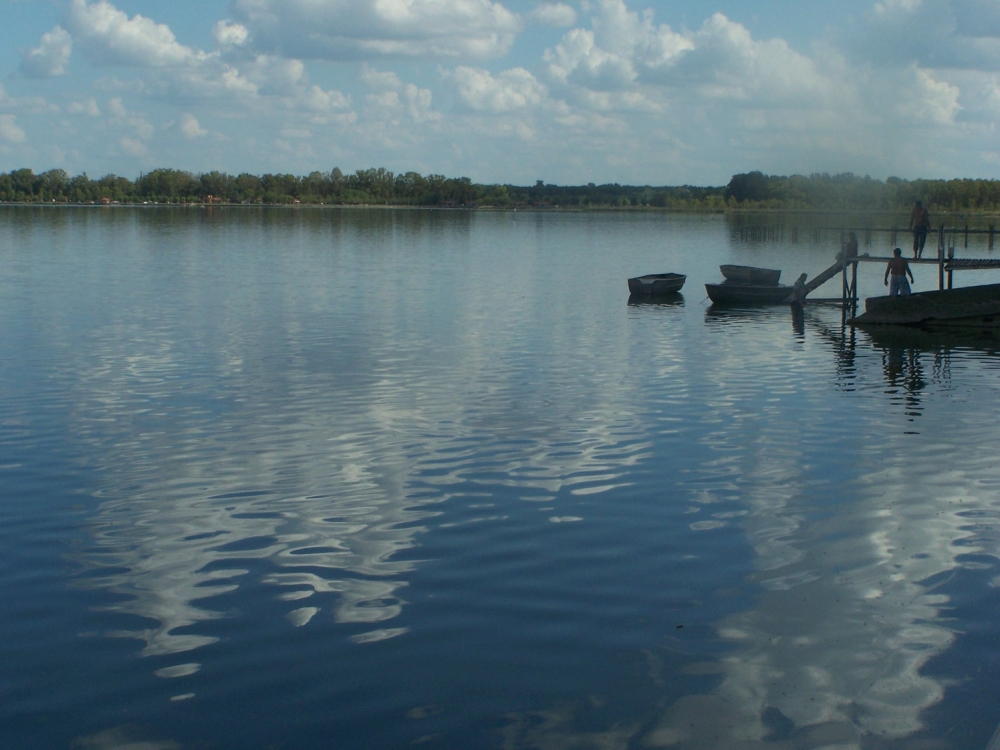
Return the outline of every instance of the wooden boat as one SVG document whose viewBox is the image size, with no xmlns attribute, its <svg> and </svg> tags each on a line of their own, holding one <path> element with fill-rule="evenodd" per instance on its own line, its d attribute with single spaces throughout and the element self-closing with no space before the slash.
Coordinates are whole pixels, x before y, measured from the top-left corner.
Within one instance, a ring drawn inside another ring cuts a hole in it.
<svg viewBox="0 0 1000 750">
<path fill-rule="evenodd" d="M 662 274 L 651 274 L 639 277 L 629 278 L 628 283 L 630 294 L 649 296 L 660 296 L 677 293 L 683 286 L 686 279 L 685 275 L 674 273 L 666 273 Z"/>
<path fill-rule="evenodd" d="M 778 285 L 782 271 L 748 266 L 720 264 L 720 271 L 727 280 L 761 286 L 773 286 Z"/>
<path fill-rule="evenodd" d="M 849 320 L 850 324 L 858 326 L 875 325 L 904 325 L 934 327 L 1000 327 L 1000 283 L 945 290 L 935 290 L 897 297 L 869 297 L 865 303 L 866 312 Z"/>
<path fill-rule="evenodd" d="M 788 303 L 792 294 L 792 287 L 781 285 L 761 285 L 724 282 L 720 284 L 705 284 L 708 296 L 713 303 L 724 305 L 750 304 L 757 305 L 775 305 Z"/>
</svg>

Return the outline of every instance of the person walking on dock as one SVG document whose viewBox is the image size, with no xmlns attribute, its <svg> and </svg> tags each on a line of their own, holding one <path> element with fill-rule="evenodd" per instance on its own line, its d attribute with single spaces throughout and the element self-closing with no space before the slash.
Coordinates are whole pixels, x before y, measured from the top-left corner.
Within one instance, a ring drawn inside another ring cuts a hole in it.
<svg viewBox="0 0 1000 750">
<path fill-rule="evenodd" d="M 920 200 L 917 200 L 911 212 L 910 223 L 910 228 L 913 234 L 913 258 L 921 258 L 930 225 L 929 213 Z"/>
<path fill-rule="evenodd" d="M 889 292 L 890 297 L 909 295 L 911 291 L 907 279 L 909 275 L 909 281 L 913 283 L 914 279 L 907 261 L 902 256 L 901 248 L 896 247 L 893 251 L 893 257 L 888 261 L 884 276 L 884 284 L 890 287 Z"/>
</svg>

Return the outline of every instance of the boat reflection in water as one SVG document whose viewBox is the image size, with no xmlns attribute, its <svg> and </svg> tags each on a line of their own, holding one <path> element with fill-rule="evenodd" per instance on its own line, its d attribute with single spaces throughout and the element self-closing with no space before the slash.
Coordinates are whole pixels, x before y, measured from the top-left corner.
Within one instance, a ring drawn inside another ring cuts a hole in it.
<svg viewBox="0 0 1000 750">
<path fill-rule="evenodd" d="M 683 306 L 685 300 L 683 294 L 679 292 L 676 292 L 671 294 L 659 295 L 630 294 L 627 301 L 628 306 Z"/>
</svg>

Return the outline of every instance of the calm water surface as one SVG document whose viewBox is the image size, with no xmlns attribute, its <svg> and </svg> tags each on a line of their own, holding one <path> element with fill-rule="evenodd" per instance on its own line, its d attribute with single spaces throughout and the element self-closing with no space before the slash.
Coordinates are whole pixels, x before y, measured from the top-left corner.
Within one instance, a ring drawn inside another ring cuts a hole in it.
<svg viewBox="0 0 1000 750">
<path fill-rule="evenodd" d="M 1000 357 L 991 338 L 851 332 L 833 308 L 721 310 L 709 306 L 702 287 L 725 261 L 782 268 L 787 280 L 826 268 L 838 247 L 827 242 L 744 244 L 727 217 L 556 213 L 472 213 L 388 210 L 6 209 L 0 210 L 0 732 L 3 748 L 468 748 L 985 748 L 1000 718 L 1000 466 Z M 689 274 L 683 297 L 666 304 L 628 305 L 627 276 L 665 270 Z M 862 294 L 881 294 L 881 266 L 861 266 Z M 936 272 L 919 267 L 917 288 L 935 286 Z"/>
</svg>

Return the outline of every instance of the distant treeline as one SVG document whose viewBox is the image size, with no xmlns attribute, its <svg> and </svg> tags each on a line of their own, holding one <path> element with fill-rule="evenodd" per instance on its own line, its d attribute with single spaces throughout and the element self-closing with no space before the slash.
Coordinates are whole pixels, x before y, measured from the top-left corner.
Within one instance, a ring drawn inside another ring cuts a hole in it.
<svg viewBox="0 0 1000 750">
<path fill-rule="evenodd" d="M 231 175 L 215 171 L 198 174 L 172 169 L 157 169 L 132 180 L 112 174 L 93 180 L 86 173 L 72 177 L 58 169 L 36 174 L 28 168 L 0 174 L 0 201 L 23 203 L 171 203 L 389 205 L 464 207 L 514 207 L 627 208 L 652 207 L 679 210 L 772 209 L 889 211 L 908 207 L 918 198 L 937 210 L 1000 211 L 1000 180 L 907 180 L 891 177 L 883 181 L 851 174 L 771 176 L 756 172 L 735 175 L 726 187 L 597 185 L 559 186 L 538 181 L 534 186 L 474 184 L 468 177 L 448 178 L 440 175 L 396 174 L 383 168 L 362 170 L 345 175 L 338 167 L 329 172 L 316 171 L 304 177 L 289 174 Z"/>
</svg>

